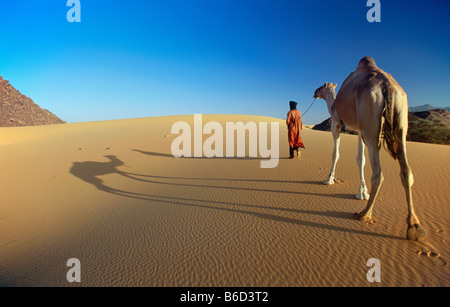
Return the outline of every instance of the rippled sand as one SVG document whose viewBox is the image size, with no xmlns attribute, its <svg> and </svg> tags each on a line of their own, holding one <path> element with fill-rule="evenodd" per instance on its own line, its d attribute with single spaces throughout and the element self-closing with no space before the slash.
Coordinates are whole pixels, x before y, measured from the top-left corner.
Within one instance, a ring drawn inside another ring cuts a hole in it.
<svg viewBox="0 0 450 307">
<path fill-rule="evenodd" d="M 192 122 L 192 116 L 161 117 L 22 128 L 0 128 L 0 286 L 74 286 L 66 281 L 68 258 L 79 258 L 81 265 L 81 286 L 446 286 L 450 286 L 449 214 L 450 146 L 408 143 L 408 155 L 415 179 L 413 194 L 417 214 L 429 234 L 426 245 L 405 241 L 407 208 L 397 163 L 382 149 L 381 160 L 385 179 L 374 212 L 377 223 L 369 225 L 353 220 L 352 215 L 365 207 L 365 201 L 355 200 L 359 184 L 359 172 L 356 164 L 357 136 L 343 135 L 337 174 L 342 183 L 327 187 L 321 183 L 327 177 L 331 162 L 332 138 L 330 133 L 304 129 L 302 136 L 307 149 L 302 151 L 302 159 L 288 160 L 287 130 L 284 121 L 266 117 L 227 115 L 204 115 L 202 121 L 244 121 L 278 121 L 280 125 L 280 158 L 278 168 L 260 169 L 260 158 L 173 158 L 170 148 L 175 136 L 170 135 L 171 125 L 179 120 Z M 371 285 L 366 278 L 368 268 L 365 263 L 371 258 L 379 258 L 381 265 L 381 283 Z M 367 161 L 366 180 L 370 184 L 371 170 Z"/>
</svg>

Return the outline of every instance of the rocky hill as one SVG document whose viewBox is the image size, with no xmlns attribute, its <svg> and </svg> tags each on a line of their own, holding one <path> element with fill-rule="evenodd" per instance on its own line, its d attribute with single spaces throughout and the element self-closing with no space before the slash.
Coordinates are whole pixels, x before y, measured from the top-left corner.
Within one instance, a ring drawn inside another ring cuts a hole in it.
<svg viewBox="0 0 450 307">
<path fill-rule="evenodd" d="M 450 115 L 446 109 L 433 109 L 435 110 L 431 110 L 416 112 L 409 112 L 408 116 L 409 122 L 421 120 L 440 121 L 450 124 Z"/>
<path fill-rule="evenodd" d="M 427 143 L 444 144 L 450 145 L 450 115 L 448 111 L 444 109 L 437 109 L 418 112 L 409 112 L 409 123 L 407 139 L 408 141 L 423 142 Z M 313 130 L 331 131 L 331 117 L 321 123 L 314 126 Z M 345 132 L 354 134 L 354 131 L 347 131 L 344 126 L 341 132 Z"/>
<path fill-rule="evenodd" d="M 41 108 L 28 97 L 23 95 L 10 84 L 0 76 L 0 127 L 36 126 L 38 125 L 61 124 L 65 122 L 47 110 Z"/>
<path fill-rule="evenodd" d="M 311 129 L 316 130 L 327 131 L 331 131 L 331 117 L 316 125 Z M 347 129 L 345 125 L 343 127 L 342 125 L 341 133 L 357 134 L 357 131 Z"/>
</svg>

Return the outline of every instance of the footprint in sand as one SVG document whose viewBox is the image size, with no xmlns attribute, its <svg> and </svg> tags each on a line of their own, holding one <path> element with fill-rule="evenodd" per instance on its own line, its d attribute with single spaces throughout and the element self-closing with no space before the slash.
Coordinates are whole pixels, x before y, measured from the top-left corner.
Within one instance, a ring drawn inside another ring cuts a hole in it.
<svg viewBox="0 0 450 307">
<path fill-rule="evenodd" d="M 13 240 L 5 244 L 4 247 L 8 247 L 12 245 L 17 243 L 19 240 L 17 239 L 15 240 Z"/>
<path fill-rule="evenodd" d="M 433 250 L 437 250 L 435 248 L 426 243 L 422 242 L 422 244 L 420 244 L 421 248 L 421 249 L 417 251 L 417 253 L 418 257 L 425 258 L 433 260 L 434 264 L 437 265 L 444 266 L 448 263 L 441 257 L 441 254 Z"/>
<path fill-rule="evenodd" d="M 438 229 L 431 229 L 431 231 L 436 232 L 434 233 L 440 234 L 444 232 L 444 230 L 442 229 L 436 228 Z M 442 243 L 446 243 L 446 240 L 442 239 L 441 240 Z"/>
<path fill-rule="evenodd" d="M 436 252 L 432 251 L 426 251 L 420 250 L 417 252 L 418 256 L 422 256 L 422 255 L 433 258 L 436 257 L 440 257 L 440 254 Z"/>
</svg>

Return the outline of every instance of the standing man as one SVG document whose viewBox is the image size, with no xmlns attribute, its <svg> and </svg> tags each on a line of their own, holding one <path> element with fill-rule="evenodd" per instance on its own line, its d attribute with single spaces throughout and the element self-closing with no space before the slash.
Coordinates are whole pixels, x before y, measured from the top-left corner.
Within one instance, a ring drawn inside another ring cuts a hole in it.
<svg viewBox="0 0 450 307">
<path fill-rule="evenodd" d="M 294 159 L 294 150 L 297 154 L 298 159 L 300 156 L 299 148 L 305 148 L 300 133 L 302 129 L 302 122 L 301 113 L 296 108 L 298 102 L 290 101 L 290 110 L 287 115 L 286 123 L 288 128 L 288 137 L 290 149 L 290 159 Z"/>
</svg>

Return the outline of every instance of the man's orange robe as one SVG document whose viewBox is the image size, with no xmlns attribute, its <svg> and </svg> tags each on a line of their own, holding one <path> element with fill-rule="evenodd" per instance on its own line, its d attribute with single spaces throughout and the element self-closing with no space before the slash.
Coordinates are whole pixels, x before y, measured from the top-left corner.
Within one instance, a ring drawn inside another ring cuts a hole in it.
<svg viewBox="0 0 450 307">
<path fill-rule="evenodd" d="M 286 123 L 288 127 L 288 134 L 289 144 L 291 148 L 297 148 L 295 147 L 305 148 L 300 133 L 302 129 L 302 120 L 300 111 L 296 109 L 295 109 L 288 112 L 287 117 Z"/>
</svg>

